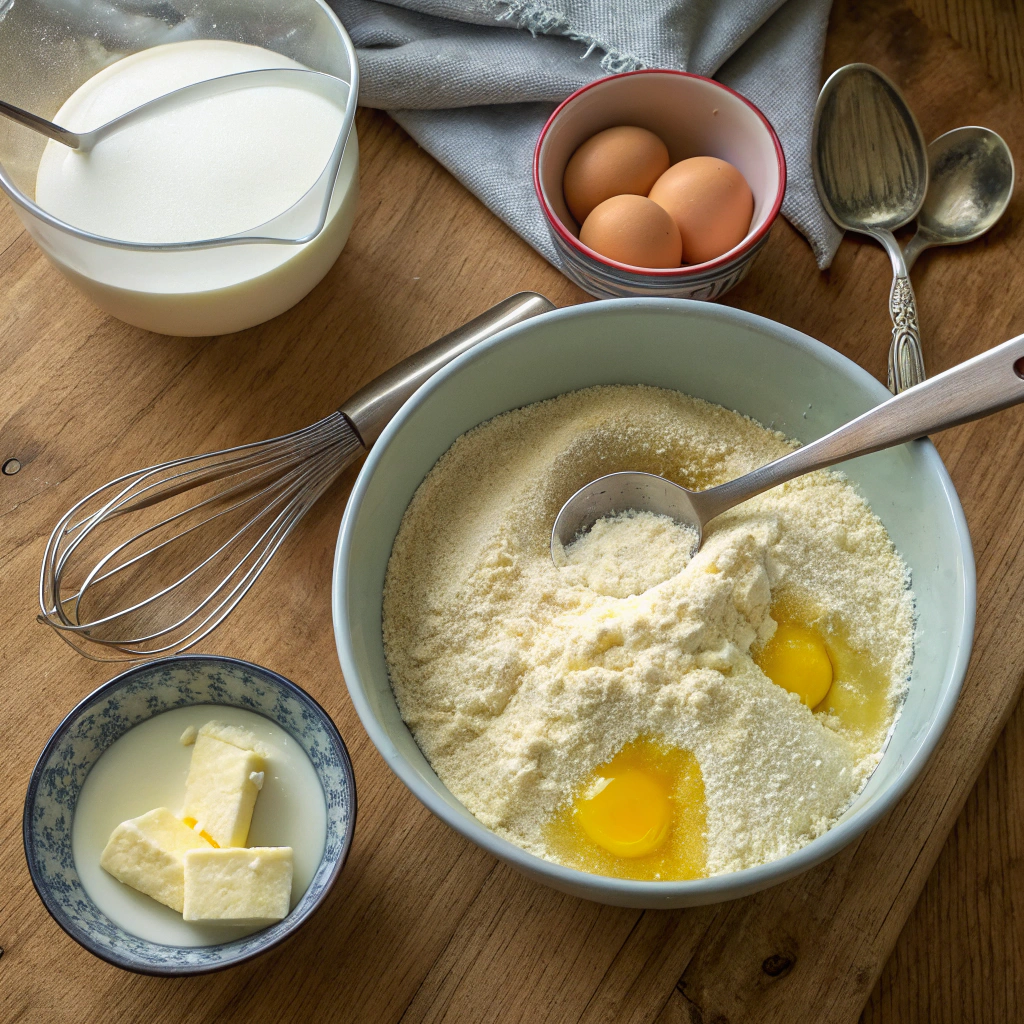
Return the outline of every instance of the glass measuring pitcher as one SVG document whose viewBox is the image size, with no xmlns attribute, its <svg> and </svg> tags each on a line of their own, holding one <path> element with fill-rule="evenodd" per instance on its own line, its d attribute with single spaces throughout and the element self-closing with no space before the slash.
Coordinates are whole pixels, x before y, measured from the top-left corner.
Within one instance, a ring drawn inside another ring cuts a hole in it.
<svg viewBox="0 0 1024 1024">
<path fill-rule="evenodd" d="M 276 316 L 307 294 L 335 262 L 352 228 L 358 191 L 358 143 L 353 129 L 338 163 L 324 227 L 309 241 L 299 244 L 252 242 L 198 249 L 162 249 L 153 245 L 111 240 L 68 223 L 40 208 L 35 201 L 36 175 L 46 140 L 19 125 L 0 121 L 0 187 L 10 196 L 25 227 L 58 269 L 105 310 L 130 323 L 166 334 L 203 335 L 233 332 Z M 163 44 L 205 39 L 251 44 L 278 53 L 310 69 L 350 83 L 342 133 L 348 132 L 357 98 L 358 74 L 353 45 L 335 15 L 321 0 L 6 0 L 0 0 L 0 97 L 50 119 L 76 89 L 102 69 L 127 56 Z"/>
</svg>

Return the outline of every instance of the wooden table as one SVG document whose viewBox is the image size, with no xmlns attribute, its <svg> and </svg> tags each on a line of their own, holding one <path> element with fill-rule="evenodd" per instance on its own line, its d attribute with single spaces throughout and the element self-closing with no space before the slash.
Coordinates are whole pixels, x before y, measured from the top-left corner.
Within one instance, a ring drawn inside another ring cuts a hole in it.
<svg viewBox="0 0 1024 1024">
<path fill-rule="evenodd" d="M 203 649 L 242 656 L 273 668 L 307 687 L 334 716 L 351 750 L 359 786 L 360 820 L 348 866 L 323 908 L 295 939 L 250 965 L 201 979 L 161 980 L 127 975 L 91 957 L 55 927 L 32 890 L 20 845 L 21 802 L 34 758 L 65 711 L 113 672 L 81 659 L 33 621 L 36 580 L 45 534 L 73 499 L 127 468 L 289 431 L 313 421 L 380 370 L 513 291 L 536 288 L 561 305 L 586 299 L 455 183 L 383 114 L 363 111 L 357 120 L 363 154 L 361 210 L 348 248 L 323 283 L 295 309 L 265 326 L 228 338 L 181 340 L 151 336 L 99 314 L 46 263 L 6 205 L 0 213 L 0 460 L 19 459 L 21 471 L 0 477 L 0 606 L 3 744 L 0 838 L 0 1021 L 94 1021 L 585 1022 L 854 1022 L 862 1012 L 869 1022 L 1012 1020 L 1024 1003 L 1021 963 L 1024 716 L 1017 714 L 985 764 L 1020 690 L 1024 618 L 1024 412 L 1018 409 L 940 437 L 939 447 L 964 500 L 978 559 L 979 615 L 972 669 L 948 735 L 918 785 L 884 821 L 835 859 L 786 885 L 733 904 L 678 912 L 636 912 L 580 902 L 529 882 L 453 833 L 423 809 L 386 768 L 355 719 L 335 656 L 329 608 L 331 554 L 352 471 L 325 496 L 238 611 Z M 997 24 L 1003 8 L 980 6 L 966 23 L 951 4 L 893 6 L 848 2 L 834 10 L 825 70 L 856 59 L 874 62 L 903 86 L 929 138 L 963 122 L 990 124 L 1023 156 L 1019 46 Z M 818 274 L 806 244 L 782 221 L 747 281 L 726 300 L 820 337 L 882 376 L 887 345 L 887 263 L 876 245 L 847 241 L 829 273 Z M 926 254 L 915 273 L 928 361 L 933 373 L 1023 329 L 1024 243 L 1020 196 L 991 236 L 962 250 Z"/>
</svg>

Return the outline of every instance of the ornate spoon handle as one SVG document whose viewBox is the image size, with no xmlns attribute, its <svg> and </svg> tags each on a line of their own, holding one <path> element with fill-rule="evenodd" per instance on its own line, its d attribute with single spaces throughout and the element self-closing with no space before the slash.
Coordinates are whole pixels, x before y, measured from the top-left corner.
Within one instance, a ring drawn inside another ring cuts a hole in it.
<svg viewBox="0 0 1024 1024">
<path fill-rule="evenodd" d="M 914 291 L 908 276 L 896 275 L 893 280 L 890 295 L 890 313 L 893 325 L 888 364 L 888 388 L 896 395 L 922 382 L 925 378 L 925 374 Z"/>
</svg>

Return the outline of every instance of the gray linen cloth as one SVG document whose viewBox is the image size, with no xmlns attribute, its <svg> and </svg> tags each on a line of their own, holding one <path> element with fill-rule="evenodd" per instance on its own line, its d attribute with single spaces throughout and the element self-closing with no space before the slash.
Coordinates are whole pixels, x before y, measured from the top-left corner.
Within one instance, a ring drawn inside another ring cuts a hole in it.
<svg viewBox="0 0 1024 1024">
<path fill-rule="evenodd" d="M 554 265 L 560 265 L 532 187 L 532 153 L 540 130 L 557 103 L 579 87 L 606 74 L 645 67 L 675 68 L 717 78 L 754 102 L 768 117 L 780 137 L 787 161 L 788 185 L 782 212 L 808 239 L 821 268 L 829 266 L 841 236 L 816 199 L 809 159 L 812 112 L 819 87 L 823 48 L 831 0 L 329 0 L 355 42 L 361 73 L 361 105 L 383 109 L 474 194 Z"/>
</svg>

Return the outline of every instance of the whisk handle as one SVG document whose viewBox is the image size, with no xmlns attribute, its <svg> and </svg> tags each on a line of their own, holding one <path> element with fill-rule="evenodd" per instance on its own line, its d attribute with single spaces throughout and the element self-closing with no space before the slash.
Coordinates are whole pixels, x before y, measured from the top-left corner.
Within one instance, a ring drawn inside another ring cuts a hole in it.
<svg viewBox="0 0 1024 1024">
<path fill-rule="evenodd" d="M 341 406 L 340 411 L 352 423 L 366 449 L 371 447 L 392 417 L 411 395 L 434 373 L 463 352 L 506 328 L 556 308 L 554 304 L 538 293 L 525 291 L 506 298 L 477 317 L 394 366 L 358 391 Z"/>
</svg>

